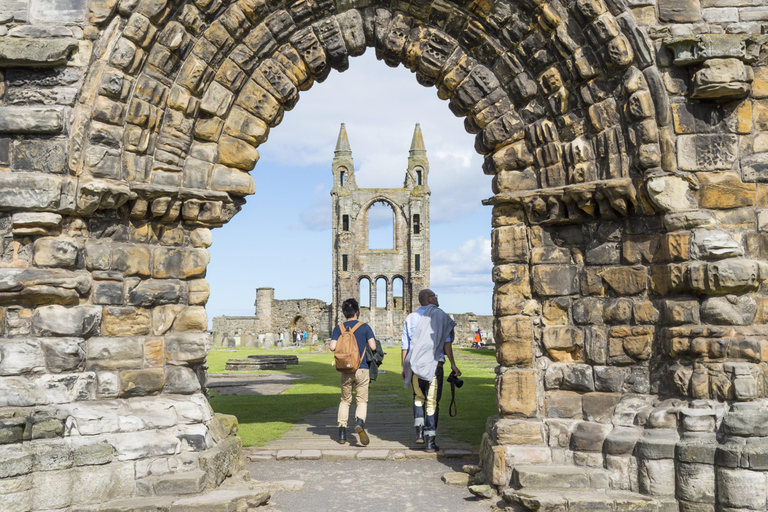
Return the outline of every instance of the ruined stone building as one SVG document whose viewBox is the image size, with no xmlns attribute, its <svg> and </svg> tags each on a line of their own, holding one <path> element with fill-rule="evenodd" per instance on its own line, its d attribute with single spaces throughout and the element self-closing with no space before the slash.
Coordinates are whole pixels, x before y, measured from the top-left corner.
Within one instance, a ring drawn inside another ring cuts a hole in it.
<svg viewBox="0 0 768 512">
<path fill-rule="evenodd" d="M 429 286 L 430 265 L 429 248 L 429 201 L 430 191 L 428 185 L 429 164 L 420 125 L 416 124 L 409 153 L 403 188 L 360 188 L 356 185 L 354 164 L 346 130 L 342 123 L 332 163 L 333 179 L 332 195 L 333 285 L 332 309 L 334 325 L 345 321 L 340 306 L 346 298 L 356 298 L 358 302 L 370 304 L 370 308 L 361 311 L 361 319 L 371 324 L 375 332 L 393 336 L 401 331 L 405 316 L 418 307 L 418 291 Z M 375 203 L 383 203 L 392 208 L 394 232 L 392 248 L 380 249 L 369 248 L 369 211 Z M 380 280 L 384 280 L 386 293 L 385 308 L 378 308 L 377 285 Z M 361 302 L 361 281 L 368 281 L 365 287 L 371 295 Z M 397 297 L 394 293 L 396 280 L 403 295 Z"/>
<path fill-rule="evenodd" d="M 491 206 L 497 414 L 488 421 L 481 448 L 481 476 L 517 507 L 537 510 L 762 511 L 768 510 L 768 113 L 768 4 L 760 0 L 69 0 L 0 1 L 0 507 L 13 512 L 92 509 L 94 504 L 129 498 L 137 510 L 168 491 L 209 492 L 244 469 L 240 439 L 228 417 L 214 415 L 204 393 L 209 285 L 205 279 L 213 228 L 225 226 L 253 191 L 258 148 L 306 92 L 369 48 L 388 66 L 402 65 L 414 73 L 414 82 L 434 89 L 450 111 L 463 118 L 493 182 L 486 205 Z M 245 495 L 232 493 L 227 509 L 245 509 Z M 364 272 L 368 267 L 347 261 L 347 272 Z"/>
<path fill-rule="evenodd" d="M 342 123 L 333 158 L 332 217 L 333 263 L 332 276 L 333 296 L 331 305 L 317 299 L 275 300 L 273 288 L 260 288 L 256 290 L 255 317 L 214 317 L 213 322 L 213 344 L 218 347 L 228 342 L 237 345 L 273 346 L 283 331 L 286 341 L 294 330 L 306 331 L 317 340 L 324 341 L 329 338 L 334 327 L 344 321 L 340 303 L 349 298 L 355 298 L 362 305 L 360 319 L 371 325 L 377 338 L 386 346 L 399 343 L 405 316 L 419 307 L 418 291 L 429 286 L 430 263 L 428 161 L 421 128 L 417 123 L 412 138 L 403 188 L 359 188 L 356 184 L 354 165 L 346 128 Z M 393 209 L 393 240 L 392 249 L 369 248 L 369 210 L 375 203 L 384 203 Z M 483 330 L 485 342 L 492 342 L 492 317 L 467 314 L 450 315 L 457 321 L 456 339 L 459 344 L 470 345 L 476 330 Z M 383 307 L 378 307 L 377 286 L 382 279 L 385 284 L 386 299 Z"/>
</svg>

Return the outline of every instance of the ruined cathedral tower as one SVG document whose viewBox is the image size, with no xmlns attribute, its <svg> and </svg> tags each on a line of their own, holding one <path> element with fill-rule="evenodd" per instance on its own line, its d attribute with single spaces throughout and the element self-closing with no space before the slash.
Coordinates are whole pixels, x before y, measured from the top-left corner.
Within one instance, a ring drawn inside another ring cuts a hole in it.
<svg viewBox="0 0 768 512">
<path fill-rule="evenodd" d="M 370 308 L 362 308 L 361 319 L 371 324 L 377 336 L 398 335 L 406 315 L 418 307 L 418 291 L 429 286 L 430 263 L 429 250 L 429 195 L 428 179 L 429 165 L 420 126 L 416 123 L 410 150 L 403 188 L 357 188 L 352 155 L 344 123 L 340 129 L 332 166 L 334 181 L 332 190 L 333 232 L 333 301 L 332 308 L 335 324 L 344 320 L 340 304 L 348 298 L 354 297 L 363 304 L 370 304 Z M 391 249 L 369 249 L 369 210 L 375 203 L 384 203 L 393 209 L 393 245 Z M 377 307 L 377 284 L 382 279 L 386 284 L 386 307 Z M 370 285 L 370 297 L 360 298 L 361 284 L 366 279 Z"/>
</svg>

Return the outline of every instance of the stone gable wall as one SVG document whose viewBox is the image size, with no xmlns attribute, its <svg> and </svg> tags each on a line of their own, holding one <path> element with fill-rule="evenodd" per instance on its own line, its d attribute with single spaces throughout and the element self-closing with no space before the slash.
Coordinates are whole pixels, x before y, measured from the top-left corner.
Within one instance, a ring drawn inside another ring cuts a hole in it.
<svg viewBox="0 0 768 512">
<path fill-rule="evenodd" d="M 765 510 L 766 465 L 762 462 L 768 421 L 766 282 L 768 83 L 765 37 L 768 7 L 754 0 L 617 0 L 454 2 L 296 1 L 72 1 L 21 0 L 0 5 L 0 496 L 10 510 L 58 510 L 114 498 L 154 494 L 163 475 L 200 470 L 209 489 L 243 468 L 238 448 L 204 397 L 208 285 L 205 279 L 212 229 L 228 222 L 255 188 L 249 172 L 258 161 L 258 148 L 305 91 L 371 47 L 387 65 L 404 65 L 463 118 L 492 180 L 492 239 L 498 416 L 490 421 L 482 446 L 484 476 L 498 488 L 508 487 L 515 464 L 548 463 L 600 466 L 611 472 L 610 487 L 637 491 L 686 510 Z"/>
</svg>

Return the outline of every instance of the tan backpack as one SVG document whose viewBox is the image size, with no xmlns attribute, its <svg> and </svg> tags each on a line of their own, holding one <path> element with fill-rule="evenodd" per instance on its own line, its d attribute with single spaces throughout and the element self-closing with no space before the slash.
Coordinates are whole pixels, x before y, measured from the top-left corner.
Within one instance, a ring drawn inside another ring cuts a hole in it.
<svg viewBox="0 0 768 512">
<path fill-rule="evenodd" d="M 337 371 L 344 373 L 355 373 L 360 366 L 362 357 L 359 348 L 354 332 L 364 323 L 359 321 L 352 329 L 345 327 L 343 323 L 339 325 L 341 333 L 338 339 L 334 353 L 335 364 Z"/>
</svg>

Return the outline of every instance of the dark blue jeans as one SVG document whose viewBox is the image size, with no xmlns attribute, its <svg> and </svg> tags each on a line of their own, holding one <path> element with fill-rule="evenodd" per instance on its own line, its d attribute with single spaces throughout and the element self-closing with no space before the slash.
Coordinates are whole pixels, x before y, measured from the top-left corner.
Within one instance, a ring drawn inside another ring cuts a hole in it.
<svg viewBox="0 0 768 512">
<path fill-rule="evenodd" d="M 414 393 L 414 403 L 413 407 L 414 421 L 414 426 L 424 426 L 424 436 L 435 436 L 438 424 L 439 412 L 439 403 L 442 393 L 444 371 L 442 365 L 438 365 L 432 382 L 421 379 L 414 375 L 412 381 L 412 385 Z"/>
</svg>

